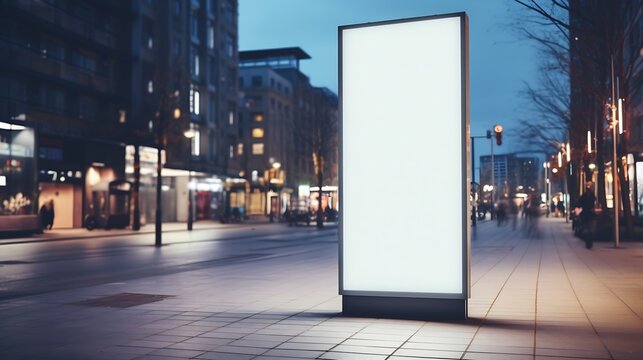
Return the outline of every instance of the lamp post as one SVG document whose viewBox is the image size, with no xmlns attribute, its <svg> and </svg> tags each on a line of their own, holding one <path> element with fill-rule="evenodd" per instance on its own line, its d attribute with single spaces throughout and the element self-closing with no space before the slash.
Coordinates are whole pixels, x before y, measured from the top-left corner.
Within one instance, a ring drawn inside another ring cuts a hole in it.
<svg viewBox="0 0 643 360">
<path fill-rule="evenodd" d="M 480 138 L 490 138 L 486 136 L 470 136 L 471 142 L 471 175 L 472 195 L 473 199 L 472 212 L 472 226 L 477 226 L 477 217 L 476 196 L 477 191 L 473 191 L 473 186 L 475 183 L 475 139 Z"/>
<path fill-rule="evenodd" d="M 192 170 L 191 166 L 192 164 L 193 145 L 192 139 L 196 136 L 196 132 L 191 125 L 190 128 L 184 132 L 184 136 L 190 141 L 190 149 L 188 169 L 188 207 L 187 230 L 192 232 L 193 226 L 193 202 L 192 197 L 193 199 L 192 188 L 192 176 L 191 178 Z"/>
<path fill-rule="evenodd" d="M 611 61 L 612 97 L 610 106 L 611 114 L 612 142 L 613 147 L 612 166 L 613 203 L 614 213 L 614 247 L 618 249 L 620 242 L 619 219 L 619 210 L 620 206 L 619 201 L 619 186 L 617 166 L 617 128 L 619 125 L 619 120 L 617 117 L 617 108 L 615 98 L 618 94 L 618 87 L 615 91 L 614 61 L 612 56 Z M 618 84 L 618 78 L 616 78 L 616 84 Z"/>
<path fill-rule="evenodd" d="M 545 202 L 547 205 L 549 210 L 549 200 L 550 202 L 549 195 L 549 186 L 550 180 L 548 176 L 550 164 L 551 163 L 547 161 L 543 163 L 544 173 L 544 182 L 545 190 L 544 188 L 545 196 Z"/>
</svg>

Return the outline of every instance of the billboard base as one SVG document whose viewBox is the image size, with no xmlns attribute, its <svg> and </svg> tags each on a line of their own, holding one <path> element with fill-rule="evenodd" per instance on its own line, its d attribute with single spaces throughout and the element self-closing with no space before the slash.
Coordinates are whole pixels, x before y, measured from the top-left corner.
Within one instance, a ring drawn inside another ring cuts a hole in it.
<svg viewBox="0 0 643 360">
<path fill-rule="evenodd" d="M 360 317 L 387 318 L 413 320 L 463 320 L 467 319 L 467 299 L 443 299 L 421 298 L 388 297 L 370 296 L 363 296 L 343 295 L 342 300 L 343 316 Z"/>
</svg>

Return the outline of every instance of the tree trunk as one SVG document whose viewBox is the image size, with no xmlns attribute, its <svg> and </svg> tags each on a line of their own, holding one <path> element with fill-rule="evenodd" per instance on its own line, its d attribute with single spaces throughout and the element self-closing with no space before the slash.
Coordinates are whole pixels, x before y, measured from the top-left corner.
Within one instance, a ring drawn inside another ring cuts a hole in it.
<svg viewBox="0 0 643 360">
<path fill-rule="evenodd" d="M 323 229 L 323 218 L 322 197 L 323 175 L 323 171 L 320 165 L 320 168 L 317 174 L 318 192 L 318 206 L 316 220 L 317 218 L 317 228 L 321 229 L 322 227 Z"/>
<path fill-rule="evenodd" d="M 133 204 L 132 217 L 132 230 L 139 231 L 141 226 L 140 219 L 140 159 L 139 146 L 135 144 L 134 161 L 134 180 L 132 192 L 132 200 Z"/>
</svg>

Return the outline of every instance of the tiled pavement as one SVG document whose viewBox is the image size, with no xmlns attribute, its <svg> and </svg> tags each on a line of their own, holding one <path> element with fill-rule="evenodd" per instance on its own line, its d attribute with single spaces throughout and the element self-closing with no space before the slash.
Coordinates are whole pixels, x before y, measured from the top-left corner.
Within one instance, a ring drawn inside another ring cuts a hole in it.
<svg viewBox="0 0 643 360">
<path fill-rule="evenodd" d="M 305 251 L 290 256 L 255 260 L 172 274 L 0 302 L 0 359 L 168 359 L 187 358 L 210 359 L 418 359 L 422 358 L 477 359 L 643 359 L 643 243 L 624 243 L 621 249 L 613 249 L 609 243 L 597 243 L 593 250 L 586 250 L 580 241 L 570 236 L 568 226 L 561 219 L 542 219 L 540 238 L 524 238 L 520 231 L 487 223 L 479 224 L 472 246 L 472 297 L 469 304 L 470 319 L 462 322 L 433 322 L 341 317 L 341 298 L 337 294 L 337 246 L 332 238 L 313 244 Z M 71 305 L 78 301 L 124 292 L 175 295 L 162 301 L 122 309 Z"/>
</svg>

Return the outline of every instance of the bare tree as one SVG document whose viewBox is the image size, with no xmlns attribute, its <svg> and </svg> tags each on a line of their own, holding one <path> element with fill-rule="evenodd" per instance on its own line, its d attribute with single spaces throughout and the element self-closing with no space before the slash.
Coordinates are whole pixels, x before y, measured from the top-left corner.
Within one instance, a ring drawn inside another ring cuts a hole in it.
<svg viewBox="0 0 643 360">
<path fill-rule="evenodd" d="M 543 54 L 539 87 L 527 85 L 524 95 L 531 102 L 533 110 L 542 116 L 541 122 L 524 121 L 523 128 L 533 144 L 544 146 L 556 139 L 569 140 L 575 155 L 573 161 L 577 169 L 588 170 L 590 156 L 586 151 L 586 131 L 591 130 L 595 141 L 593 160 L 598 168 L 598 201 L 606 208 L 605 179 L 605 159 L 610 152 L 607 145 L 610 140 L 610 120 L 606 105 L 614 101 L 611 89 L 615 79 L 611 77 L 611 60 L 615 63 L 616 75 L 620 80 L 621 88 L 620 96 L 627 104 L 642 87 L 639 54 L 625 51 L 627 41 L 632 41 L 634 32 L 641 20 L 642 0 L 624 1 L 600 1 L 592 0 L 580 1 L 558 0 L 514 0 L 523 10 L 521 20 L 515 27 L 523 37 L 534 42 Z M 627 169 L 620 167 L 619 172 L 626 224 L 631 232 L 631 215 L 629 199 L 629 185 L 624 175 Z M 619 158 L 627 152 L 625 141 L 621 141 L 622 145 L 619 149 Z M 642 44 L 639 36 L 632 48 L 640 49 Z M 560 86 L 570 82 L 574 88 Z M 631 111 L 626 111 L 626 116 L 630 116 Z M 571 181 L 574 186 L 579 181 Z"/>
<path fill-rule="evenodd" d="M 322 229 L 324 215 L 322 205 L 322 189 L 325 178 L 325 174 L 331 166 L 337 165 L 333 158 L 336 154 L 338 145 L 337 138 L 338 130 L 337 97 L 327 89 L 323 88 L 314 88 L 312 94 L 312 115 L 308 120 L 306 124 L 297 124 L 295 127 L 295 137 L 303 142 L 303 148 L 310 152 L 310 159 L 313 163 L 314 173 L 314 181 L 317 185 L 318 191 L 317 227 Z"/>
</svg>

